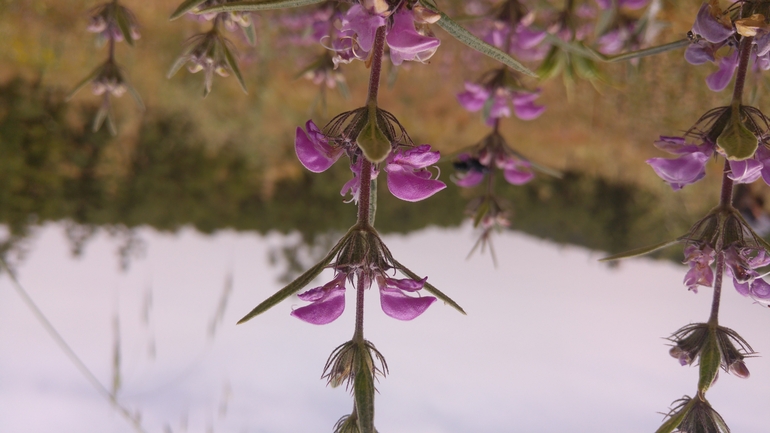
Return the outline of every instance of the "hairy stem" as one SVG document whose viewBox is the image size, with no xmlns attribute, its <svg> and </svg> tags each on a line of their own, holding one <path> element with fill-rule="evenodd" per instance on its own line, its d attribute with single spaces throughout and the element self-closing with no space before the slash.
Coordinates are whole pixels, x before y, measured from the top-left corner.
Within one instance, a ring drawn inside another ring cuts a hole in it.
<svg viewBox="0 0 770 433">
<path fill-rule="evenodd" d="M 353 336 L 352 341 L 358 343 L 363 343 L 364 341 L 363 333 L 364 305 L 364 290 L 366 289 L 365 284 L 366 283 L 365 279 L 360 277 L 357 279 L 356 296 L 356 314 L 354 335 Z"/>
<path fill-rule="evenodd" d="M 740 106 L 742 102 L 742 99 L 745 82 L 752 45 L 753 37 L 742 37 L 739 47 L 739 62 L 734 86 L 734 90 L 732 100 L 732 104 L 735 106 Z"/>
<path fill-rule="evenodd" d="M 380 77 L 382 68 L 382 59 L 384 51 L 385 35 L 386 26 L 382 26 L 377 29 L 372 52 L 371 67 L 367 101 L 367 105 L 372 104 L 376 105 L 378 93 Z"/>
</svg>

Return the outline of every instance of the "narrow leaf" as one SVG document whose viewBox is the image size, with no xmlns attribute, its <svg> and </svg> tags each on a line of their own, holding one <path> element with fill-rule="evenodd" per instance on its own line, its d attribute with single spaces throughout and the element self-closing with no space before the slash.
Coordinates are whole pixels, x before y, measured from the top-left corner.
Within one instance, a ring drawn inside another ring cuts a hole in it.
<svg viewBox="0 0 770 433">
<path fill-rule="evenodd" d="M 174 20 L 180 17 L 202 3 L 207 0 L 185 0 L 172 14 L 168 20 Z"/>
<path fill-rule="evenodd" d="M 674 240 L 667 241 L 649 246 L 639 248 L 602 258 L 598 261 L 603 262 L 610 261 L 628 258 L 647 254 L 680 242 L 679 238 Z"/>
<path fill-rule="evenodd" d="M 586 46 L 580 42 L 571 42 L 565 41 L 555 35 L 547 34 L 545 39 L 553 45 L 562 49 L 567 52 L 580 55 L 604 62 L 617 62 L 654 55 L 688 46 L 691 42 L 686 38 L 669 43 L 644 49 L 613 55 L 605 55 L 592 48 Z"/>
<path fill-rule="evenodd" d="M 375 389 L 372 372 L 364 357 L 360 357 L 358 369 L 354 382 L 354 396 L 359 432 L 364 433 L 375 433 L 374 422 L 374 405 Z"/>
<path fill-rule="evenodd" d="M 101 65 L 96 68 L 86 77 L 78 83 L 70 93 L 66 96 L 65 100 L 68 101 L 78 92 L 90 82 L 100 74 L 104 66 L 105 65 Z"/>
<path fill-rule="evenodd" d="M 423 288 L 428 292 L 444 302 L 448 304 L 463 314 L 467 314 L 458 304 L 442 292 L 432 285 L 430 283 L 426 282 Z M 394 264 L 397 269 L 404 274 L 410 278 L 418 281 L 422 279 L 417 275 L 413 272 L 398 262 L 394 260 Z"/>
<path fill-rule="evenodd" d="M 216 13 L 240 11 L 257 11 L 281 9 L 300 7 L 315 4 L 322 3 L 327 0 L 250 0 L 248 1 L 236 1 L 218 5 L 203 9 L 197 12 L 198 14 L 207 13 Z"/>
<path fill-rule="evenodd" d="M 699 376 L 698 389 L 701 394 L 704 394 L 715 380 L 721 364 L 721 350 L 720 350 L 715 329 L 710 329 L 706 342 L 700 354 L 699 361 Z"/>
<path fill-rule="evenodd" d="M 537 74 L 527 68 L 508 54 L 478 38 L 466 29 L 455 22 L 442 12 L 439 12 L 441 17 L 437 24 L 448 33 L 455 38 L 466 45 L 475 50 L 490 57 L 495 60 L 508 66 L 515 70 L 530 76 L 537 78 Z"/>
<path fill-rule="evenodd" d="M 130 23 L 126 14 L 125 8 L 121 7 L 118 7 L 115 12 L 116 20 L 119 28 L 123 36 L 128 44 L 133 47 L 134 45 L 134 40 L 131 33 Z"/>
<path fill-rule="evenodd" d="M 96 132 L 100 129 L 108 115 L 109 105 L 102 104 L 97 112 L 96 116 L 95 116 L 92 128 L 92 132 Z"/>
<path fill-rule="evenodd" d="M 236 323 L 241 324 L 266 311 L 300 290 L 308 284 L 326 268 L 342 247 L 349 236 L 349 232 L 337 243 L 323 259 L 285 287 L 277 292 L 261 303 L 245 316 Z"/>
<path fill-rule="evenodd" d="M 189 58 L 187 55 L 183 55 L 179 57 L 178 57 L 168 72 L 166 76 L 167 80 L 173 77 L 181 68 L 184 64 L 188 62 Z"/>
<path fill-rule="evenodd" d="M 690 400 L 687 404 L 674 414 L 672 415 L 657 429 L 655 433 L 671 433 L 681 424 L 683 419 L 689 412 L 694 403 L 694 400 Z"/>
<path fill-rule="evenodd" d="M 233 72 L 239 83 L 244 93 L 248 94 L 245 84 L 244 80 L 238 66 L 237 61 L 233 55 L 231 49 L 228 48 L 227 43 L 223 41 L 222 45 L 226 61 L 228 65 Z"/>
<path fill-rule="evenodd" d="M 242 27 L 242 30 L 250 46 L 255 46 L 256 44 L 256 31 L 253 22 L 246 27 Z"/>
<path fill-rule="evenodd" d="M 124 80 L 124 84 L 131 95 L 134 99 L 138 106 L 138 107 L 141 111 L 145 111 L 147 109 L 146 108 L 142 100 L 140 95 L 136 90 L 131 84 Z"/>
</svg>

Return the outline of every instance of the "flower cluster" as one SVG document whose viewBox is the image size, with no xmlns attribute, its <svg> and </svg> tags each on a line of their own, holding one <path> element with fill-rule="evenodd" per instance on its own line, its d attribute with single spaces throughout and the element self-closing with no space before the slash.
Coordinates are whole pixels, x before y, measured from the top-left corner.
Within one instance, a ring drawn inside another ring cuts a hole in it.
<svg viewBox="0 0 770 433">
<path fill-rule="evenodd" d="M 134 40 L 139 39 L 138 23 L 135 16 L 130 10 L 119 4 L 115 3 L 106 3 L 92 8 L 87 31 L 99 34 L 100 42 L 111 40 L 118 42 L 125 40 L 132 44 Z"/>
<path fill-rule="evenodd" d="M 766 134 L 770 126 L 767 117 L 757 108 L 741 105 L 739 108 L 721 107 L 708 111 L 684 137 L 661 136 L 655 143 L 657 148 L 679 156 L 675 159 L 659 158 L 651 158 L 646 161 L 659 176 L 676 191 L 705 177 L 705 165 L 710 158 L 718 154 L 727 157 L 730 167 L 729 179 L 737 183 L 752 183 L 761 177 L 770 185 L 770 148 L 767 147 Z M 696 142 L 687 142 L 688 137 Z"/>
<path fill-rule="evenodd" d="M 668 354 L 677 359 L 682 366 L 691 365 L 696 361 L 706 356 L 705 351 L 712 350 L 717 353 L 721 368 L 741 378 L 748 378 L 750 374 L 743 360 L 754 353 L 750 345 L 739 335 L 731 329 L 720 326 L 713 327 L 705 323 L 694 323 L 686 326 L 678 330 L 668 339 L 674 343 Z M 714 339 L 712 345 L 709 339 Z"/>
<path fill-rule="evenodd" d="M 702 5 L 698 13 L 690 34 L 692 42 L 688 47 L 685 53 L 685 59 L 694 66 L 710 62 L 719 64 L 718 70 L 708 76 L 706 82 L 709 88 L 714 91 L 720 91 L 726 88 L 735 72 L 738 64 L 738 42 L 741 36 L 748 37 L 754 37 L 752 43 L 755 47 L 751 55 L 756 70 L 764 71 L 770 69 L 770 28 L 765 23 L 765 17 L 760 14 L 756 14 L 754 8 L 759 7 L 753 2 L 737 2 L 726 11 L 722 11 L 717 2 L 712 0 Z M 728 51 L 720 58 L 717 53 L 724 48 Z M 736 15 L 734 20 L 730 15 Z"/>
<path fill-rule="evenodd" d="M 486 123 L 491 126 L 500 118 L 511 116 L 511 105 L 513 108 L 513 112 L 520 120 L 532 120 L 538 117 L 545 111 L 545 107 L 537 105 L 533 102 L 540 96 L 540 90 L 528 90 L 521 83 L 513 71 L 505 68 L 489 71 L 478 83 L 465 82 L 465 91 L 458 94 L 458 101 L 465 109 L 471 112 L 481 111 Z"/>
<path fill-rule="evenodd" d="M 349 156 L 353 178 L 342 187 L 341 194 L 351 193 L 353 202 L 358 201 L 362 161 L 366 157 L 357 140 L 363 131 L 367 107 L 350 112 L 344 113 L 332 120 L 326 128 L 327 133 L 322 132 L 312 120 L 307 121 L 305 129 L 297 127 L 295 139 L 295 148 L 299 161 L 309 170 L 316 173 L 325 171 L 345 153 Z M 379 118 L 385 126 L 383 133 L 389 147 L 380 168 L 386 172 L 388 189 L 394 196 L 406 201 L 419 201 L 429 197 L 446 187 L 444 183 L 436 179 L 428 168 L 437 163 L 440 157 L 439 152 L 431 150 L 430 145 L 413 146 L 409 137 L 394 117 L 386 111 L 377 109 Z M 373 180 L 378 176 L 379 170 L 376 166 L 371 175 Z"/>
<path fill-rule="evenodd" d="M 403 61 L 413 61 L 426 62 L 434 55 L 440 44 L 439 39 L 435 38 L 426 25 L 437 21 L 439 16 L 429 10 L 415 4 L 411 9 L 402 1 L 396 10 L 392 10 L 388 4 L 382 1 L 364 1 L 364 5 L 355 3 L 342 17 L 340 32 L 336 34 L 331 46 L 335 53 L 335 63 L 348 63 L 354 59 L 363 60 L 368 58 L 372 50 L 376 31 L 379 27 L 386 26 L 386 41 L 392 63 L 399 66 Z"/>
<path fill-rule="evenodd" d="M 494 167 L 503 171 L 504 178 L 512 185 L 522 185 L 532 180 L 534 176 L 532 165 L 527 159 L 508 146 L 503 136 L 496 130 L 487 136 L 468 153 L 461 153 L 453 165 L 457 171 L 454 180 L 457 185 L 463 187 L 472 187 L 478 185 L 490 171 Z"/>
</svg>

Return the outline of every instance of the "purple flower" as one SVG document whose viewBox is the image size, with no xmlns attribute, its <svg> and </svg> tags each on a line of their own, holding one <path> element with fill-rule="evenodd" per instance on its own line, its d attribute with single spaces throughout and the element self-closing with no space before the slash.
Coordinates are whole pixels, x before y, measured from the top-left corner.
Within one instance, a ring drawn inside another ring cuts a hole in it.
<svg viewBox="0 0 770 433">
<path fill-rule="evenodd" d="M 732 53 L 722 58 L 719 63 L 719 69 L 706 78 L 706 82 L 709 88 L 713 91 L 722 91 L 727 87 L 738 65 L 738 50 L 733 50 Z"/>
<path fill-rule="evenodd" d="M 414 24 L 414 14 L 405 8 L 400 8 L 393 16 L 393 26 L 390 28 L 386 37 L 386 41 L 390 49 L 390 53 L 391 59 L 394 65 L 400 65 L 404 60 L 425 62 L 433 56 L 440 44 L 439 38 L 424 36 L 416 31 Z"/>
<path fill-rule="evenodd" d="M 391 60 L 396 65 L 400 65 L 404 60 L 425 62 L 435 53 L 440 43 L 439 39 L 419 33 L 415 27 L 415 11 L 402 7 L 392 14 L 392 26 L 387 28 L 386 42 L 390 49 Z M 332 43 L 332 48 L 346 59 L 358 58 L 362 60 L 367 58 L 373 47 L 374 40 L 377 29 L 388 24 L 388 20 L 383 16 L 375 12 L 370 12 L 359 4 L 354 4 L 343 17 L 339 35 Z M 345 62 L 341 58 L 338 62 Z M 348 39 L 344 42 L 340 41 Z"/>
<path fill-rule="evenodd" d="M 488 125 L 493 125 L 496 119 L 504 117 L 510 117 L 511 113 L 509 102 L 513 107 L 513 111 L 520 120 L 532 120 L 538 117 L 545 111 L 545 107 L 537 105 L 533 102 L 540 96 L 540 90 L 531 91 L 521 90 L 514 90 L 502 87 L 491 89 L 479 84 L 466 82 L 465 87 L 466 91 L 459 93 L 457 97 L 459 102 L 466 110 L 473 112 L 481 110 L 488 102 L 492 98 L 486 121 Z"/>
<path fill-rule="evenodd" d="M 388 316 L 401 320 L 411 320 L 422 314 L 437 299 L 431 296 L 417 297 L 408 296 L 405 292 L 414 293 L 424 288 L 427 277 L 420 280 L 390 278 L 379 272 L 374 278 L 377 282 L 380 290 L 381 307 Z M 311 304 L 293 310 L 291 315 L 311 324 L 321 325 L 331 323 L 343 314 L 345 307 L 345 283 L 350 274 L 339 272 L 333 280 L 322 286 L 311 289 L 298 295 L 301 300 L 311 302 Z M 365 278 L 367 288 L 372 284 L 372 275 L 359 275 L 359 278 Z"/>
<path fill-rule="evenodd" d="M 344 273 L 340 272 L 333 280 L 322 286 L 311 289 L 297 296 L 302 300 L 311 302 L 311 304 L 303 307 L 298 308 L 292 311 L 291 315 L 309 323 L 320 325 L 327 324 L 335 320 L 344 312 L 345 306 L 345 280 L 348 276 Z"/>
<path fill-rule="evenodd" d="M 376 278 L 380 291 L 381 306 L 386 315 L 399 320 L 411 320 L 422 314 L 437 298 L 431 296 L 421 297 L 410 297 L 403 292 L 415 292 L 423 288 L 427 278 L 420 280 L 388 278 L 379 274 Z"/>
<path fill-rule="evenodd" d="M 342 147 L 334 147 L 328 144 L 328 140 L 311 119 L 306 124 L 307 132 L 303 131 L 301 127 L 297 127 L 295 139 L 295 150 L 298 158 L 303 165 L 312 172 L 317 173 L 325 171 L 339 159 L 343 152 Z"/>
<path fill-rule="evenodd" d="M 685 275 L 684 282 L 688 289 L 696 293 L 699 285 L 711 287 L 713 283 L 714 277 L 713 271 L 710 265 L 714 262 L 715 256 L 715 252 L 709 245 L 704 245 L 702 249 L 692 244 L 685 247 L 684 251 L 685 259 L 684 263 L 689 265 L 690 269 Z"/>
<path fill-rule="evenodd" d="M 389 191 L 398 198 L 406 201 L 415 202 L 425 199 L 446 188 L 446 184 L 433 178 L 432 173 L 426 168 L 438 162 L 440 155 L 438 151 L 431 151 L 430 145 L 424 144 L 419 146 L 405 150 L 400 148 L 390 154 L 385 162 L 384 170 L 387 174 L 387 183 Z M 355 164 L 350 166 L 354 176 L 342 188 L 341 195 L 352 194 L 352 201 L 357 202 L 359 193 L 362 158 L 359 158 Z M 373 168 L 372 179 L 377 177 L 379 170 Z"/>
<path fill-rule="evenodd" d="M 687 62 L 693 65 L 699 65 L 708 62 L 716 62 L 715 53 L 723 44 L 713 44 L 704 40 L 697 40 L 688 46 L 685 52 L 685 58 Z"/>
<path fill-rule="evenodd" d="M 623 7 L 634 10 L 642 8 L 646 6 L 649 2 L 649 0 L 616 0 L 617 7 Z M 597 0 L 598 7 L 603 10 L 609 9 L 612 5 L 613 1 L 611 0 Z"/>
<path fill-rule="evenodd" d="M 446 187 L 444 183 L 432 178 L 432 173 L 426 169 L 440 160 L 439 151 L 431 152 L 430 145 L 425 144 L 403 151 L 394 151 L 388 156 L 384 170 L 387 174 L 387 182 L 390 192 L 395 196 L 403 200 L 413 202 L 422 200 L 431 196 Z"/>
<path fill-rule="evenodd" d="M 696 17 L 695 23 L 693 24 L 692 31 L 696 34 L 701 36 L 708 41 L 714 43 L 719 43 L 724 41 L 735 33 L 732 24 L 728 26 L 726 22 L 720 19 L 723 17 L 722 12 L 715 3 L 704 3 L 701 7 Z M 729 22 L 729 18 L 726 20 Z"/>
<path fill-rule="evenodd" d="M 736 161 L 729 161 L 731 171 L 728 175 L 728 177 L 737 183 L 751 183 L 760 178 L 764 167 L 763 163 L 756 159 L 746 159 L 748 160 Z"/>
<path fill-rule="evenodd" d="M 472 187 L 479 184 L 487 174 L 495 168 L 503 170 L 504 178 L 512 185 L 522 185 L 532 180 L 534 176 L 531 163 L 509 147 L 502 136 L 497 132 L 493 132 L 482 140 L 475 148 L 472 154 L 464 153 L 459 155 L 457 161 L 453 162 L 457 172 L 454 177 L 455 184 L 462 187 Z"/>
<path fill-rule="evenodd" d="M 659 158 L 651 158 L 646 161 L 661 178 L 671 186 L 673 190 L 678 190 L 685 186 L 696 182 L 705 176 L 705 165 L 710 156 L 700 152 L 694 152 L 675 159 Z"/>
</svg>

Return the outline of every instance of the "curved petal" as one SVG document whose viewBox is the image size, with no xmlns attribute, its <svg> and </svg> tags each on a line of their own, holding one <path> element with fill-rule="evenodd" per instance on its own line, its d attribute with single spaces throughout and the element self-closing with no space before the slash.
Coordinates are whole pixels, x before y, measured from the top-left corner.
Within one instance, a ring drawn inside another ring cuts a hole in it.
<svg viewBox="0 0 770 433">
<path fill-rule="evenodd" d="M 722 91 L 728 86 L 737 67 L 738 63 L 738 51 L 734 49 L 733 53 L 721 59 L 719 65 L 719 69 L 715 72 L 711 74 L 706 78 L 706 82 L 709 88 L 713 91 Z"/>
<path fill-rule="evenodd" d="M 698 65 L 710 62 L 715 62 L 716 60 L 714 56 L 714 45 L 704 40 L 700 40 L 690 44 L 685 51 L 685 58 L 687 62 L 693 65 Z"/>
<path fill-rule="evenodd" d="M 386 37 L 386 41 L 390 49 L 390 53 L 391 59 L 394 65 L 399 65 L 405 60 L 409 61 L 413 60 L 426 61 L 434 54 L 440 44 L 440 39 L 433 37 L 423 36 L 416 31 L 414 24 L 414 15 L 407 9 L 402 7 L 395 14 L 393 18 L 393 25 Z"/>
<path fill-rule="evenodd" d="M 317 127 L 311 120 L 306 123 L 307 133 L 298 126 L 295 137 L 295 151 L 299 160 L 306 168 L 312 172 L 319 173 L 325 171 L 339 159 L 342 153 L 341 147 L 336 149 L 329 145 L 326 139 Z"/>
<path fill-rule="evenodd" d="M 529 170 L 519 170 L 516 166 L 511 166 L 504 169 L 504 176 L 506 180 L 511 184 L 516 185 L 521 185 L 525 184 L 530 181 L 534 178 L 534 173 Z"/>
<path fill-rule="evenodd" d="M 291 313 L 291 315 L 309 323 L 319 325 L 327 324 L 337 319 L 343 312 L 345 308 L 345 290 L 343 286 L 340 290 L 336 288 L 327 292 L 325 296 L 309 305 L 295 309 Z"/>
<path fill-rule="evenodd" d="M 441 190 L 445 189 L 447 185 L 440 181 L 419 176 L 412 172 L 401 169 L 387 171 L 387 182 L 389 191 L 396 197 L 402 200 L 413 202 L 419 201 L 429 197 Z"/>
<path fill-rule="evenodd" d="M 368 13 L 360 4 L 354 4 L 347 12 L 342 21 L 341 31 L 350 30 L 354 31 L 357 36 L 357 41 L 361 49 L 367 52 L 371 51 L 374 41 L 375 34 L 377 29 L 385 24 L 385 20 L 382 16 Z"/>
<path fill-rule="evenodd" d="M 413 292 L 420 290 L 424 287 L 427 277 L 426 277 L 421 280 L 416 280 L 408 278 L 402 279 L 384 278 L 383 282 L 387 288 L 392 289 L 402 290 L 406 291 Z"/>
<path fill-rule="evenodd" d="M 516 115 L 519 119 L 524 120 L 532 120 L 538 117 L 545 111 L 546 107 L 537 105 L 531 102 L 524 104 L 518 104 L 514 103 L 513 108 Z"/>
<path fill-rule="evenodd" d="M 728 161 L 732 172 L 727 176 L 737 183 L 743 183 L 747 184 L 755 181 L 761 177 L 764 166 L 763 163 L 755 159 L 749 159 L 741 161 Z"/>
<path fill-rule="evenodd" d="M 388 166 L 395 164 L 417 168 L 424 168 L 437 163 L 440 159 L 440 152 L 436 151 L 431 151 L 431 147 L 428 143 L 401 152 L 393 152 L 389 158 Z"/>
<path fill-rule="evenodd" d="M 713 13 L 714 11 L 709 3 L 704 3 L 699 10 L 692 28 L 693 32 L 700 35 L 710 42 L 715 43 L 724 41 L 734 33 L 732 26 L 728 27 L 716 19 Z"/>
<path fill-rule="evenodd" d="M 658 158 L 652 158 L 645 161 L 651 166 L 658 176 L 668 183 L 674 190 L 678 190 L 685 186 L 696 182 L 705 176 L 705 165 L 709 157 L 702 153 L 696 152 L 688 155 L 684 155 L 679 158 L 674 159 Z"/>
<path fill-rule="evenodd" d="M 462 92 L 457 95 L 458 101 L 465 109 L 471 112 L 475 112 L 481 110 L 489 97 L 491 92 L 482 86 L 475 83 L 470 83 L 466 82 L 465 87 L 466 91 Z"/>
<path fill-rule="evenodd" d="M 483 179 L 485 175 L 484 173 L 479 171 L 474 170 L 470 170 L 460 175 L 456 175 L 454 180 L 455 184 L 461 187 L 472 187 L 478 185 Z"/>
<path fill-rule="evenodd" d="M 755 297 L 761 299 L 770 299 L 770 285 L 762 279 L 757 278 L 753 281 L 751 285 L 751 294 Z"/>
<path fill-rule="evenodd" d="M 399 289 L 386 289 L 380 288 L 381 306 L 386 315 L 399 320 L 411 320 L 422 314 L 436 299 L 432 296 L 420 297 L 410 297 L 404 294 Z"/>
</svg>

